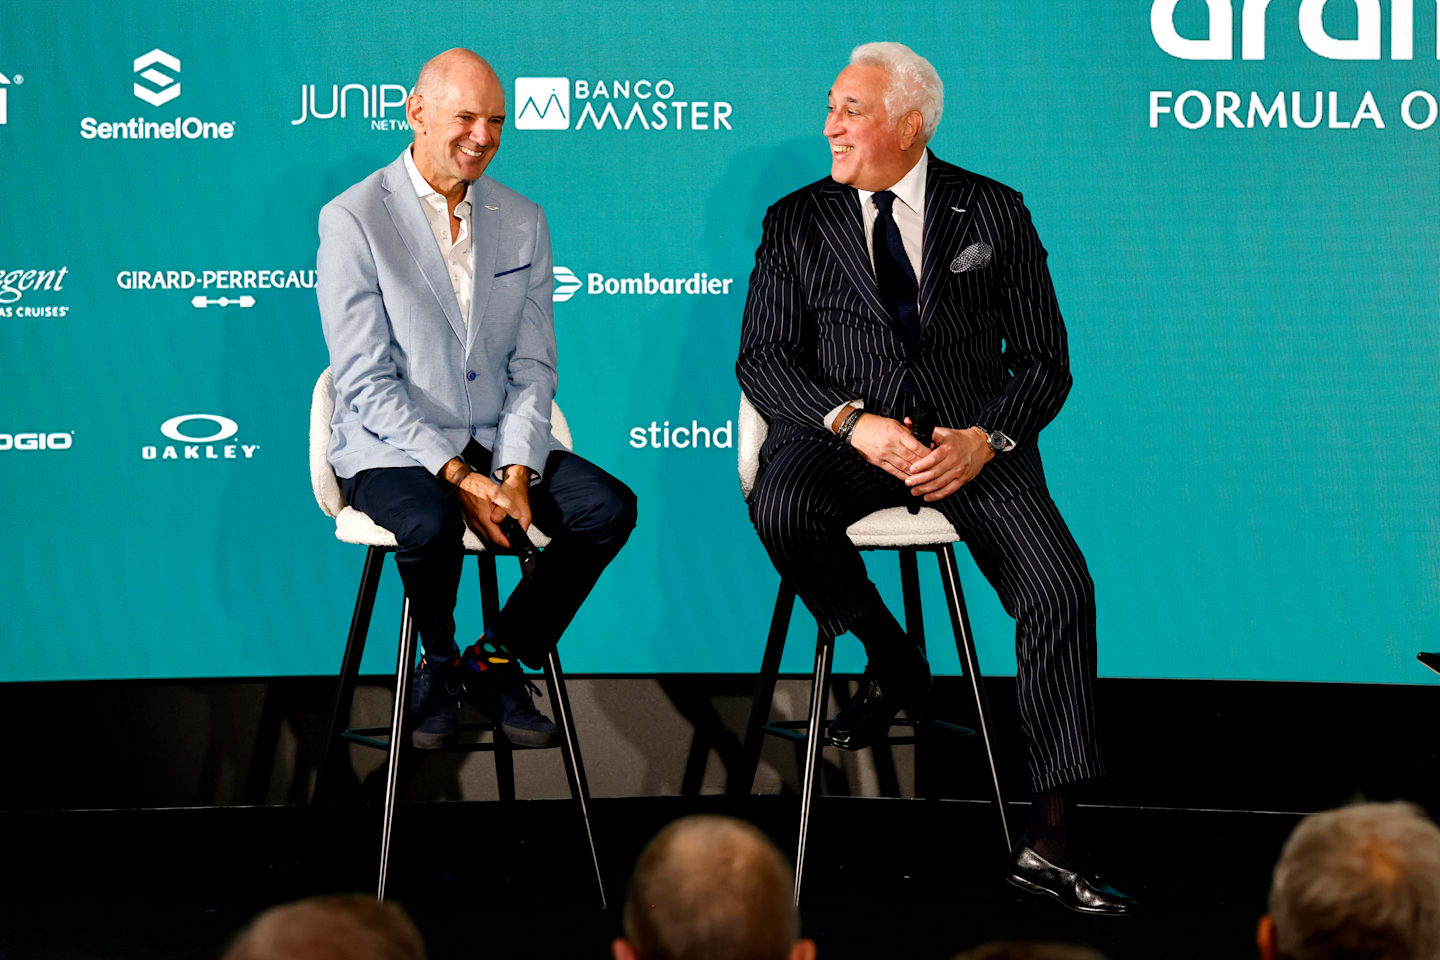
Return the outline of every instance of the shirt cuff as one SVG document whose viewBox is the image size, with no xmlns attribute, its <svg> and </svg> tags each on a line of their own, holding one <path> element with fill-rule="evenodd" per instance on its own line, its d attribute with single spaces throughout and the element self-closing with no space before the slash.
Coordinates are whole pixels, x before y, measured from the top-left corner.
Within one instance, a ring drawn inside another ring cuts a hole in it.
<svg viewBox="0 0 1440 960">
<path fill-rule="evenodd" d="M 846 403 L 842 403 L 831 410 L 825 415 L 822 421 L 825 428 L 833 432 L 832 424 L 840 412 L 847 406 L 851 406 L 858 410 L 864 410 L 864 403 L 863 399 L 855 399 Z"/>
</svg>

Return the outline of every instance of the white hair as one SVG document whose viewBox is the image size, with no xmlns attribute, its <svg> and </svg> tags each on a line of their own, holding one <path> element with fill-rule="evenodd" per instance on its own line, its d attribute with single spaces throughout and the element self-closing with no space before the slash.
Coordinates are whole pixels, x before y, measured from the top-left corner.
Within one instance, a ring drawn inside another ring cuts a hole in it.
<svg viewBox="0 0 1440 960">
<path fill-rule="evenodd" d="M 890 74 L 885 96 L 885 104 L 888 115 L 893 120 L 912 110 L 918 110 L 922 116 L 922 127 L 919 138 L 922 143 L 928 142 L 934 134 L 942 117 L 944 101 L 943 84 L 937 72 L 931 63 L 902 43 L 884 41 L 861 44 L 852 50 L 850 64 L 882 67 Z"/>
</svg>

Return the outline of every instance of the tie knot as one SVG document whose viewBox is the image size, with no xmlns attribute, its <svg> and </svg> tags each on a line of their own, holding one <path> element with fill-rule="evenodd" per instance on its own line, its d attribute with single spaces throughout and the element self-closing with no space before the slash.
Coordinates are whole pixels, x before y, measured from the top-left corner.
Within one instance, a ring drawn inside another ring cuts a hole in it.
<svg viewBox="0 0 1440 960">
<path fill-rule="evenodd" d="M 873 199 L 877 208 L 883 214 L 890 215 L 895 198 L 895 194 L 889 190 L 884 190 L 873 193 Z"/>
</svg>

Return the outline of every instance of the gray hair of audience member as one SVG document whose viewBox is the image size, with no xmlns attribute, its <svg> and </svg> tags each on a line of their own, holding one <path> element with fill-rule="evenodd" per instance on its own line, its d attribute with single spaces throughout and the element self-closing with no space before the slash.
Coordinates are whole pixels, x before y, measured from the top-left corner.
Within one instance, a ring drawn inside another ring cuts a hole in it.
<svg viewBox="0 0 1440 960">
<path fill-rule="evenodd" d="M 952 960 L 1106 960 L 1101 954 L 1087 948 L 1062 943 L 1029 941 L 993 941 L 976 947 L 955 956 Z"/>
<path fill-rule="evenodd" d="M 881 67 L 888 71 L 889 81 L 885 95 L 886 112 L 893 122 L 912 110 L 918 110 L 923 118 L 919 141 L 927 144 L 934 134 L 942 117 L 944 102 L 943 84 L 932 63 L 899 42 L 880 41 L 862 44 L 852 50 L 849 64 Z"/>
<path fill-rule="evenodd" d="M 623 914 L 625 939 L 614 941 L 615 957 L 642 960 L 788 960 L 795 957 L 813 957 L 813 942 L 799 940 L 799 915 L 793 903 L 793 873 L 783 856 L 758 829 L 742 821 L 720 816 L 689 816 L 666 826 L 651 840 L 636 862 Z"/>
<path fill-rule="evenodd" d="M 1290 836 L 1275 867 L 1269 899 L 1270 915 L 1261 921 L 1259 935 L 1261 956 L 1294 960 L 1425 960 L 1440 957 L 1440 829 L 1416 806 L 1398 803 L 1362 804 L 1314 814 L 1303 819 Z"/>
<path fill-rule="evenodd" d="M 373 896 L 355 894 L 312 898 L 272 908 L 259 915 L 238 937 L 224 956 L 224 960 L 425 960 L 425 945 L 420 933 L 403 909 L 392 903 L 377 902 Z"/>
</svg>

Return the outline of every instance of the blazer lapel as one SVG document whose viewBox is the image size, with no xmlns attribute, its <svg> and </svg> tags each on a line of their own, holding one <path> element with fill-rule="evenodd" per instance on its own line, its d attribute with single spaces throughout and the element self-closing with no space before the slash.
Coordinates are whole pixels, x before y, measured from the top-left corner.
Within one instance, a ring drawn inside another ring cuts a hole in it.
<svg viewBox="0 0 1440 960">
<path fill-rule="evenodd" d="M 489 188 L 490 180 L 484 177 L 471 184 L 467 195 L 471 209 L 473 284 L 468 328 L 467 355 L 473 344 L 484 318 L 493 287 L 498 254 L 500 218 L 505 214 L 500 201 L 494 198 Z"/>
<path fill-rule="evenodd" d="M 420 208 L 418 199 L 405 169 L 402 156 L 388 168 L 384 179 L 386 188 L 390 191 L 385 200 L 386 207 L 408 251 L 419 267 L 453 331 L 463 344 L 466 340 L 465 323 L 461 316 L 457 299 L 437 243 L 432 235 L 429 222 Z"/>
<path fill-rule="evenodd" d="M 954 256 L 960 252 L 963 241 L 973 225 L 974 215 L 969 202 L 974 190 L 974 181 L 958 175 L 956 169 L 932 156 L 926 172 L 927 181 L 922 252 L 921 287 L 918 303 L 922 337 L 933 314 L 936 300 L 950 274 L 949 265 Z"/>
<path fill-rule="evenodd" d="M 830 247 L 843 273 L 876 317 L 886 326 L 893 329 L 894 322 L 879 296 L 864 235 L 863 221 L 855 191 L 851 187 L 828 180 L 812 198 L 819 208 L 817 222 L 825 243 Z"/>
</svg>

